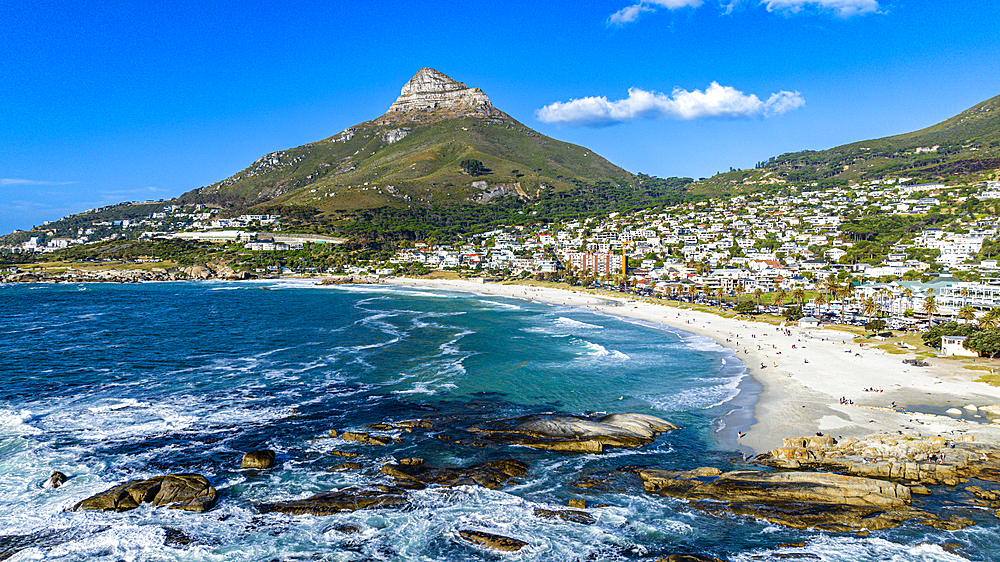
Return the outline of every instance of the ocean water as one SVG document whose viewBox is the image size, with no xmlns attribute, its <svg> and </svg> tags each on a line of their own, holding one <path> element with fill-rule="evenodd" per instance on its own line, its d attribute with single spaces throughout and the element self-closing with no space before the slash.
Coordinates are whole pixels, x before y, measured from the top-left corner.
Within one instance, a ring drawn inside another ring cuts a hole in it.
<svg viewBox="0 0 1000 562">
<path fill-rule="evenodd" d="M 715 517 L 693 509 L 683 501 L 644 494 L 638 479 L 619 469 L 630 466 L 687 469 L 699 466 L 740 467 L 743 459 L 728 436 L 749 418 L 752 385 L 742 364 L 714 342 L 661 326 L 631 322 L 576 308 L 448 291 L 379 286 L 315 286 L 305 281 L 260 283 L 74 284 L 0 285 L 0 560 L 188 560 L 192 561 L 293 560 L 651 560 L 674 552 L 693 552 L 736 561 L 804 559 L 831 561 L 998 560 L 998 526 L 994 515 L 947 502 L 949 492 L 935 492 L 933 509 L 974 518 L 979 525 L 947 533 L 916 524 L 862 536 L 785 528 L 747 517 Z M 541 412 L 589 413 L 639 412 L 660 416 L 682 426 L 643 448 L 596 455 L 570 455 L 518 447 L 472 448 L 437 438 L 481 421 Z M 386 461 L 419 456 L 432 466 L 464 466 L 498 458 L 517 458 L 529 464 L 529 472 L 498 491 L 478 487 L 430 488 L 412 493 L 407 507 L 358 511 L 322 517 L 258 513 L 255 503 L 305 498 L 324 491 L 389 483 L 378 471 Z M 199 514 L 145 506 L 126 513 L 71 512 L 66 508 L 119 482 L 173 472 L 197 472 L 209 478 L 221 496 L 214 510 Z M 379 448 L 328 437 L 331 431 L 366 430 L 366 425 L 425 417 L 445 419 L 443 429 L 397 433 L 400 442 Z M 460 529 L 481 530 L 529 542 L 520 552 L 506 555 L 480 549 L 455 538 Z M 535 517 L 534 508 L 560 509 L 573 497 L 586 500 L 598 522 L 588 525 Z M 277 451 L 277 468 L 266 471 L 239 470 L 242 452 L 260 447 Z M 54 469 L 70 476 L 56 491 L 42 485 Z M 334 469 L 348 459 L 363 465 L 358 471 Z M 603 483 L 591 489 L 575 486 L 584 477 Z M 347 536 L 335 528 L 353 524 L 361 532 Z M 358 452 L 356 460 L 334 455 L 333 451 Z"/>
</svg>

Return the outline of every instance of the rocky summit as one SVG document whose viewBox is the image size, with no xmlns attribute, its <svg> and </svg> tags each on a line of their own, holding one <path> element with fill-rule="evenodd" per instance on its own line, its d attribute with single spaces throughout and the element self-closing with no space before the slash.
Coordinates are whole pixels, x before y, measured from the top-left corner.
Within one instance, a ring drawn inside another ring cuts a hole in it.
<svg viewBox="0 0 1000 562">
<path fill-rule="evenodd" d="M 325 139 L 262 156 L 245 169 L 217 183 L 188 192 L 176 200 L 183 204 L 204 204 L 236 211 L 253 209 L 255 213 L 288 206 L 328 213 L 332 216 L 357 209 L 412 208 L 445 204 L 487 204 L 506 195 L 526 200 L 596 185 L 622 186 L 631 184 L 635 177 L 583 147 L 561 142 L 535 132 L 496 107 L 481 89 L 463 84 L 436 70 L 423 67 L 403 85 L 397 98 L 383 115 L 349 127 Z M 463 162 L 476 162 L 476 167 L 463 166 Z"/>
<path fill-rule="evenodd" d="M 479 88 L 470 88 L 463 83 L 454 80 L 439 71 L 428 68 L 422 68 L 401 88 L 401 93 L 383 117 L 378 120 L 378 124 L 388 124 L 404 120 L 414 121 L 445 117 L 508 117 L 504 113 L 494 108 L 489 99 Z"/>
</svg>

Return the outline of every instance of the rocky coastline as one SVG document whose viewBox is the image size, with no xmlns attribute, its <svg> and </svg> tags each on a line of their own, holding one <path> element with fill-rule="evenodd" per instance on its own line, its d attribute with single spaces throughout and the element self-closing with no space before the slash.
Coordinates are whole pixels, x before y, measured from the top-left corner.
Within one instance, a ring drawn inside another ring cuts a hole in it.
<svg viewBox="0 0 1000 562">
<path fill-rule="evenodd" d="M 648 495 L 681 499 L 694 508 L 717 517 L 752 517 L 792 528 L 862 535 L 912 522 L 950 531 L 975 524 L 962 510 L 989 510 L 1000 518 L 1000 447 L 978 443 L 970 436 L 872 435 L 863 439 L 850 438 L 840 442 L 827 434 L 786 439 L 784 446 L 725 468 L 701 467 L 684 471 L 666 471 L 653 466 L 619 468 L 617 477 L 603 476 L 604 484 L 626 490 L 642 489 Z M 601 454 L 605 447 L 636 448 L 647 446 L 664 433 L 680 428 L 655 416 L 622 413 L 598 417 L 564 414 L 543 414 L 483 421 L 442 433 L 448 420 L 434 418 L 385 422 L 345 431 L 334 430 L 318 440 L 337 439 L 350 450 L 330 452 L 331 457 L 348 457 L 352 462 L 339 464 L 334 470 L 366 470 L 376 475 L 376 484 L 331 490 L 300 499 L 277 499 L 252 505 L 257 512 L 322 517 L 345 511 L 406 508 L 411 492 L 429 487 L 479 486 L 499 490 L 531 477 L 531 461 L 518 455 L 518 447 L 544 448 L 562 455 Z M 212 509 L 220 496 L 205 477 L 195 474 L 171 474 L 123 483 L 74 504 L 73 510 L 127 511 L 145 504 L 198 512 Z M 496 459 L 467 466 L 432 466 L 415 457 L 385 461 L 385 446 L 404 443 L 417 431 L 432 434 L 455 447 L 487 447 L 496 450 Z M 530 537 L 510 537 L 478 529 L 460 529 L 453 539 L 479 549 L 512 553 L 530 545 Z M 564 509 L 535 508 L 534 516 L 582 525 L 595 524 L 603 507 L 577 497 Z M 939 489 L 961 490 L 964 500 L 946 516 L 913 504 L 915 497 L 936 494 Z M 249 450 L 239 461 L 240 470 L 261 471 L 282 470 L 272 450 Z M 695 554 L 679 553 L 661 560 L 719 560 Z M 573 486 L 586 495 L 592 483 Z"/>
<path fill-rule="evenodd" d="M 257 280 L 266 279 L 282 279 L 280 275 L 257 275 L 244 271 L 236 271 L 227 265 L 207 264 L 166 269 L 162 268 L 141 269 L 129 268 L 93 269 L 79 269 L 73 268 L 61 271 L 18 271 L 0 274 L 0 283 L 130 283 L 204 280 L 227 281 Z M 317 278 L 316 285 L 374 284 L 379 282 L 378 277 L 355 275 L 338 276 Z"/>
</svg>

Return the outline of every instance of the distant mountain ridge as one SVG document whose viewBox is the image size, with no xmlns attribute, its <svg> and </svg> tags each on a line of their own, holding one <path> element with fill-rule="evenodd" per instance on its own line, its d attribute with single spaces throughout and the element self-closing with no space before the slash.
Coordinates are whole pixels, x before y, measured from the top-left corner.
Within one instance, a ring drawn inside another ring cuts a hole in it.
<svg viewBox="0 0 1000 562">
<path fill-rule="evenodd" d="M 887 177 L 906 177 L 927 181 L 943 181 L 953 177 L 1000 171 L 1000 96 L 996 96 L 938 124 L 917 131 L 882 138 L 856 142 L 820 151 L 804 151 L 785 154 L 772 158 L 757 169 L 723 173 L 701 183 L 698 191 L 713 192 L 710 186 L 725 187 L 747 182 L 775 181 L 779 179 L 790 182 L 844 182 L 869 180 Z"/>
<path fill-rule="evenodd" d="M 493 106 L 488 97 L 478 88 L 471 88 L 431 68 L 422 68 L 402 88 L 399 96 L 384 115 L 348 128 L 330 138 L 264 156 L 240 172 L 220 182 L 188 192 L 179 198 L 181 202 L 206 203 L 231 208 L 302 206 L 327 211 L 434 204 L 444 201 L 487 202 L 496 196 L 514 194 L 531 199 L 547 186 L 564 191 L 582 183 L 608 182 L 618 184 L 632 183 L 634 176 L 587 149 L 540 135 Z M 481 162 L 488 173 L 473 178 L 460 164 L 469 159 Z"/>
</svg>

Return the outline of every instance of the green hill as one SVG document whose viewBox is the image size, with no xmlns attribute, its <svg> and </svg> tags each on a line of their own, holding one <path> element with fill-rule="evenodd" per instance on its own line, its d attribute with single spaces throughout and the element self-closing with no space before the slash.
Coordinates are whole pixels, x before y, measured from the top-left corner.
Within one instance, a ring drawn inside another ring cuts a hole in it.
<svg viewBox="0 0 1000 562">
<path fill-rule="evenodd" d="M 777 156 L 753 170 L 740 170 L 724 173 L 699 183 L 694 191 L 706 194 L 735 191 L 784 182 L 835 184 L 891 177 L 898 178 L 905 177 L 920 181 L 972 180 L 996 177 L 1000 167 L 1000 95 L 979 104 L 943 122 L 914 132 L 853 143 L 821 151 L 804 151 Z"/>
<path fill-rule="evenodd" d="M 290 206 L 314 208 L 325 212 L 384 207 L 407 207 L 459 202 L 483 203 L 510 193 L 529 199 L 537 196 L 545 189 L 568 190 L 581 183 L 629 184 L 635 177 L 589 150 L 541 135 L 493 107 L 485 95 L 430 69 L 422 69 L 404 88 L 400 98 L 384 116 L 352 127 L 327 139 L 264 156 L 239 173 L 220 182 L 184 194 L 178 199 L 185 203 L 203 203 L 225 207 L 263 209 Z M 472 176 L 461 167 L 463 160 L 479 160 L 485 172 Z"/>
</svg>

